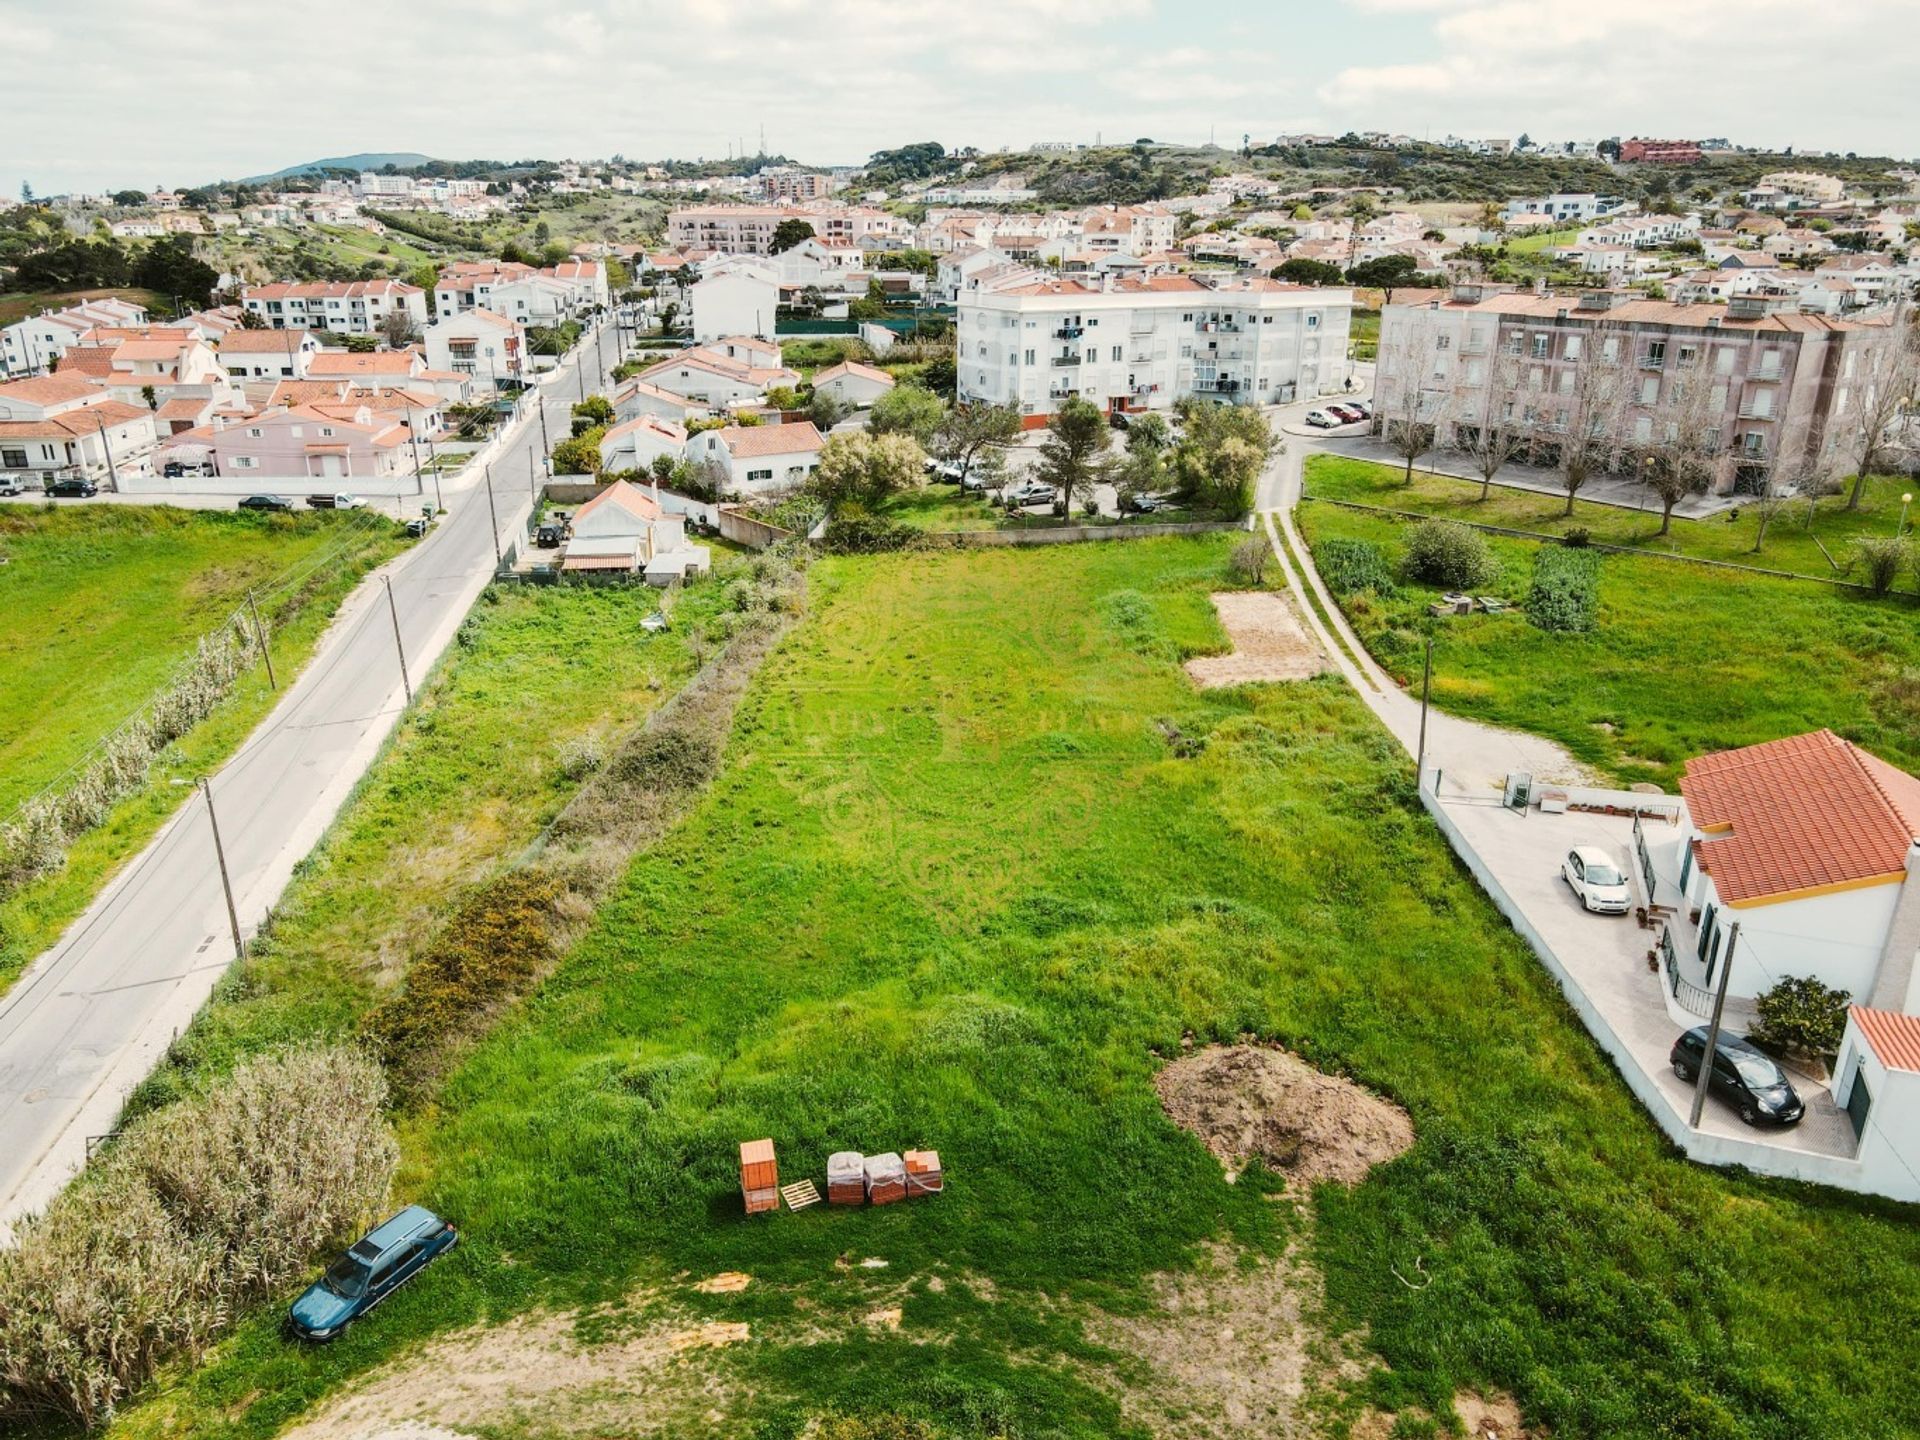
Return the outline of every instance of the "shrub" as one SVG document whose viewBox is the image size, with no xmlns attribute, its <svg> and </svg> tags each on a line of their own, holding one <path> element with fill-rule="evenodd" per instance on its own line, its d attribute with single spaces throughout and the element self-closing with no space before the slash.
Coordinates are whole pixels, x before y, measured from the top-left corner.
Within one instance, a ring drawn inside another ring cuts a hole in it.
<svg viewBox="0 0 1920 1440">
<path fill-rule="evenodd" d="M 1254 536 L 1238 543 L 1231 553 L 1230 566 L 1236 576 L 1253 585 L 1263 584 L 1265 570 L 1272 557 L 1272 550 L 1268 541 L 1261 536 Z"/>
<path fill-rule="evenodd" d="M 918 545 L 922 534 L 912 526 L 890 522 L 881 517 L 867 514 L 855 514 L 836 518 L 830 521 L 822 533 L 820 544 L 830 554 L 869 554 L 903 550 Z"/>
<path fill-rule="evenodd" d="M 561 780 L 576 783 L 601 768 L 605 761 L 604 748 L 598 736 L 591 735 L 576 736 L 563 744 L 558 755 L 558 769 Z"/>
<path fill-rule="evenodd" d="M 358 1050 L 334 1047 L 280 1051 L 245 1061 L 216 1085 L 141 1119 L 42 1215 L 21 1225 L 16 1248 L 0 1253 L 0 1422 L 20 1423 L 52 1413 L 95 1429 L 164 1363 L 202 1351 L 242 1306 L 258 1302 L 305 1273 L 317 1249 L 346 1241 L 384 1205 L 399 1152 L 382 1116 L 388 1092 L 378 1066 Z"/>
<path fill-rule="evenodd" d="M 1324 581 L 1335 594 L 1344 595 L 1370 590 L 1382 596 L 1391 595 L 1397 588 L 1391 570 L 1378 546 L 1369 541 L 1345 539 L 1327 539 L 1314 549 L 1315 565 Z"/>
<path fill-rule="evenodd" d="M 1890 592 L 1908 561 L 1908 545 L 1905 540 L 1888 537 L 1866 537 L 1855 541 L 1853 558 L 1862 570 L 1863 582 L 1874 595 L 1883 596 Z"/>
<path fill-rule="evenodd" d="M 1564 532 L 1561 538 L 1561 543 L 1567 547 L 1579 549 L 1588 547 L 1591 543 L 1591 533 L 1586 527 L 1573 527 Z"/>
<path fill-rule="evenodd" d="M 1755 1000 L 1758 1022 L 1750 1031 L 1751 1038 L 1766 1048 L 1812 1056 L 1831 1056 L 1837 1051 L 1845 1024 L 1850 992 L 1829 987 L 1812 977 L 1787 976 Z"/>
<path fill-rule="evenodd" d="M 1426 520 L 1417 525 L 1409 542 L 1404 564 L 1406 574 L 1416 581 L 1454 591 L 1466 591 L 1485 584 L 1493 575 L 1495 567 L 1486 539 L 1478 532 L 1460 523 L 1442 520 Z"/>
<path fill-rule="evenodd" d="M 1597 618 L 1598 556 L 1589 551 L 1543 546 L 1535 554 L 1531 583 L 1524 607 L 1531 622 L 1542 630 L 1573 633 L 1593 630 Z"/>
</svg>

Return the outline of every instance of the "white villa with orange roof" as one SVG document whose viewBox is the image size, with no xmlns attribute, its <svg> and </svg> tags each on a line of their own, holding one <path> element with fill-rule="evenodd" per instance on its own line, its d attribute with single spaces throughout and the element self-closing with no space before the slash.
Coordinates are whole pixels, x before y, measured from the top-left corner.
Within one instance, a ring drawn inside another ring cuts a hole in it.
<svg viewBox="0 0 1920 1440">
<path fill-rule="evenodd" d="M 628 470 L 647 470 L 660 455 L 676 460 L 684 453 L 688 438 L 687 429 L 674 421 L 647 414 L 642 414 L 608 428 L 600 441 L 601 473 L 606 474 Z"/>
<path fill-rule="evenodd" d="M 129 479 L 148 470 L 156 436 L 156 416 L 144 405 L 117 400 L 85 374 L 69 373 L 25 378 L 0 384 L 0 470 L 49 473 L 76 470 L 102 482 Z"/>
<path fill-rule="evenodd" d="M 765 351 L 748 351 L 737 343 L 741 337 L 729 337 L 737 354 L 726 353 L 728 341 L 687 350 L 658 363 L 641 372 L 639 379 L 658 391 L 662 391 L 718 409 L 759 402 L 770 388 L 798 385 L 800 374 L 779 363 L 777 346 L 771 348 L 771 359 Z"/>
<path fill-rule="evenodd" d="M 229 375 L 238 380 L 306 379 L 313 358 L 323 350 L 318 339 L 308 331 L 285 329 L 242 329 L 234 330 L 222 337 L 219 344 L 219 357 Z"/>
<path fill-rule="evenodd" d="M 856 361 L 844 360 L 816 372 L 813 383 L 814 393 L 828 395 L 841 402 L 859 408 L 865 408 L 894 387 L 895 381 L 888 372 Z"/>
<path fill-rule="evenodd" d="M 344 282 L 282 282 L 241 288 L 243 307 L 263 320 L 268 328 L 312 329 L 354 334 L 377 334 L 392 313 L 404 313 L 416 330 L 424 328 L 428 320 L 426 291 L 393 279 Z"/>
<path fill-rule="evenodd" d="M 650 582 L 663 584 L 710 568 L 710 552 L 706 546 L 689 545 L 685 535 L 685 515 L 664 507 L 657 485 L 647 490 L 625 481 L 617 481 L 599 491 L 575 513 L 561 567 L 565 571 L 645 572 Z"/>
<path fill-rule="evenodd" d="M 813 423 L 801 422 L 787 425 L 732 426 L 701 432 L 688 441 L 686 455 L 693 463 L 719 467 L 728 479 L 721 487 L 724 494 L 760 495 L 784 492 L 802 485 L 818 464 L 824 440 Z"/>
</svg>

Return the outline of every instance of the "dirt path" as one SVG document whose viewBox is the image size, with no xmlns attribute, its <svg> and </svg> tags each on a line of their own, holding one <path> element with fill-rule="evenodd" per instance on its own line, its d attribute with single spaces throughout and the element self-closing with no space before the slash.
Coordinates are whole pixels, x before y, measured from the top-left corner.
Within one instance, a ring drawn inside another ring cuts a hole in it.
<svg viewBox="0 0 1920 1440">
<path fill-rule="evenodd" d="M 1219 592 L 1210 597 L 1234 648 L 1230 654 L 1197 658 L 1186 663 L 1187 673 L 1202 689 L 1258 682 L 1306 679 L 1330 668 L 1320 645 L 1302 622 L 1291 598 L 1282 592 Z"/>
</svg>

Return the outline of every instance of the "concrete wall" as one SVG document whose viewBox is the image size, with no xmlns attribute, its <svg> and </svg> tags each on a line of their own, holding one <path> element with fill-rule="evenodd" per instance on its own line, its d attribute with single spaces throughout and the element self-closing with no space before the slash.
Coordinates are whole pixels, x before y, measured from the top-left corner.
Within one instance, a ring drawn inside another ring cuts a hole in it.
<svg viewBox="0 0 1920 1440">
<path fill-rule="evenodd" d="M 1855 1192 L 1878 1194 L 1904 1201 L 1920 1201 L 1920 1180 L 1900 1166 L 1898 1175 L 1857 1158 L 1851 1160 L 1692 1131 L 1569 973 L 1433 795 L 1423 786 L 1419 797 L 1451 847 L 1491 900 L 1544 965 L 1601 1049 L 1611 1058 L 1628 1087 L 1667 1137 L 1693 1161 L 1720 1166 L 1742 1166 L 1761 1174 L 1825 1184 Z"/>
<path fill-rule="evenodd" d="M 783 540 L 794 538 L 793 533 L 780 527 L 750 517 L 734 506 L 720 506 L 717 513 L 718 527 L 723 538 L 758 549 L 765 549 Z"/>
<path fill-rule="evenodd" d="M 1242 530 L 1246 528 L 1241 522 L 1185 522 L 1183 523 L 1067 526 L 1043 529 L 934 532 L 929 537 L 933 542 L 953 545 L 957 548 L 1003 546 L 1045 545 L 1121 539 L 1136 539 Z"/>
</svg>

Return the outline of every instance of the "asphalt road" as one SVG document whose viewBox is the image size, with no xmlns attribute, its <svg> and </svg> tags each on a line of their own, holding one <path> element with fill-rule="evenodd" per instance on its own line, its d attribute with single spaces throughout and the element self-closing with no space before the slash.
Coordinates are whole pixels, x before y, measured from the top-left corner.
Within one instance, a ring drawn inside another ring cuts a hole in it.
<svg viewBox="0 0 1920 1440">
<path fill-rule="evenodd" d="M 234 957 L 206 804 L 183 791 L 188 803 L 0 1001 L 0 1230 L 44 1206 L 85 1159 L 89 1138 L 111 1131 L 127 1093 L 154 1067 Z M 450 640 L 494 568 L 490 513 L 479 467 L 470 466 L 457 482 L 442 481 L 448 514 L 427 538 L 361 586 L 342 608 L 308 665 L 267 719 L 211 781 L 214 809 L 232 878 L 243 935 L 250 935 L 278 899 L 296 865 L 319 839 L 401 715 L 406 701 L 384 580 L 389 578 L 408 671 L 417 684 Z M 520 534 L 531 503 L 530 455 L 539 464 L 541 427 L 530 396 L 520 421 L 508 429 L 491 464 L 495 509 L 503 541 Z M 590 341 L 539 390 L 551 439 L 567 435 L 569 406 L 579 395 L 577 365 L 584 360 L 592 389 L 598 358 Z"/>
</svg>

